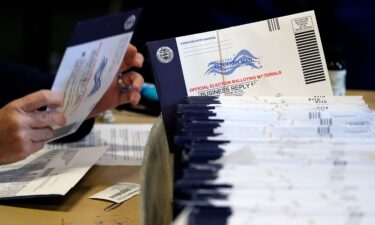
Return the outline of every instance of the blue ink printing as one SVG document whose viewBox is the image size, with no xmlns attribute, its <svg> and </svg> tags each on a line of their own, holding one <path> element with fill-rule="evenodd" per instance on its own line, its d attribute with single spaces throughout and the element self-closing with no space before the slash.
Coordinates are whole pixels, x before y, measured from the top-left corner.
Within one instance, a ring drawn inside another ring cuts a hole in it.
<svg viewBox="0 0 375 225">
<path fill-rule="evenodd" d="M 108 59 L 105 57 L 103 57 L 103 58 L 96 72 L 95 71 L 94 80 L 94 85 L 88 96 L 92 96 L 94 94 L 100 89 L 101 83 L 101 78 L 106 65 L 107 65 Z"/>
<path fill-rule="evenodd" d="M 256 57 L 247 50 L 243 49 L 237 53 L 233 59 L 219 60 L 212 61 L 208 63 L 208 68 L 206 72 L 205 71 L 205 75 L 213 73 L 214 74 L 230 75 L 231 74 L 238 68 L 244 66 L 248 66 L 252 68 L 259 69 L 262 67 L 260 64 L 259 58 Z"/>
</svg>

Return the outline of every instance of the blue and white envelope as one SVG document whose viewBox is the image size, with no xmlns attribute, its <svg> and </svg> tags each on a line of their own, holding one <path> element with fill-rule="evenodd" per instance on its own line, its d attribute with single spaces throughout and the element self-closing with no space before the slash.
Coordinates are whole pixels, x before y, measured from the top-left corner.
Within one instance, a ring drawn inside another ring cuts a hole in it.
<svg viewBox="0 0 375 225">
<path fill-rule="evenodd" d="M 54 138 L 49 141 L 68 135 L 76 131 L 92 110 L 103 95 L 112 82 L 119 69 L 130 41 L 141 10 L 138 9 L 115 15 L 108 16 L 82 22 L 77 25 L 70 43 L 65 52 L 53 85 L 52 90 L 60 93 L 64 98 L 64 106 L 56 110 L 64 112 L 67 119 L 67 125 L 63 127 L 54 127 Z"/>
<path fill-rule="evenodd" d="M 152 42 L 148 43 L 148 48 L 162 110 L 167 133 L 170 145 L 173 141 L 172 137 L 175 132 L 176 105 L 182 101 L 185 96 L 227 95 L 245 95 L 249 93 L 253 95 L 291 95 L 306 96 L 321 95 L 328 96 L 332 95 L 332 91 L 314 11 L 309 11 L 291 15 L 233 27 L 191 35 Z M 257 88 L 257 83 L 262 86 Z"/>
</svg>

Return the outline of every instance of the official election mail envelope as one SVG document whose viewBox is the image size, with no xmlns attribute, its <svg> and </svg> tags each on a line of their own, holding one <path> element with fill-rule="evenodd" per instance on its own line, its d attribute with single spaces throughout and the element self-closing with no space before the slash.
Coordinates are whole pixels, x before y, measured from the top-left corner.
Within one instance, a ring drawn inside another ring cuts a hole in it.
<svg viewBox="0 0 375 225">
<path fill-rule="evenodd" d="M 54 127 L 54 138 L 52 140 L 75 132 L 101 98 L 113 80 L 119 69 L 131 38 L 141 10 L 139 9 L 123 13 L 82 22 L 78 24 L 75 30 L 70 43 L 65 52 L 54 82 L 52 90 L 60 93 L 64 98 L 64 106 L 56 110 L 64 112 L 67 119 L 67 125 L 63 127 Z"/>
<path fill-rule="evenodd" d="M 242 95 L 251 92 L 251 95 L 297 95 L 301 96 L 322 95 L 328 96 L 332 95 L 332 91 L 314 11 L 309 11 L 291 15 L 233 27 L 191 35 L 152 42 L 148 43 L 149 54 L 154 74 L 169 142 L 171 145 L 171 135 L 175 133 L 176 126 L 175 121 L 176 116 L 175 107 L 185 96 L 238 95 Z M 257 85 L 258 81 L 267 89 L 260 92 L 250 91 Z"/>
</svg>

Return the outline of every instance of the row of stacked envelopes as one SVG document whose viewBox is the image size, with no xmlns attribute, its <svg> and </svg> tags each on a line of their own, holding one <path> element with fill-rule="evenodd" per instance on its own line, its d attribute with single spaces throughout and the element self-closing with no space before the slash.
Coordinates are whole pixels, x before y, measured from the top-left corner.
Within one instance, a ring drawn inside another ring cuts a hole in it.
<svg viewBox="0 0 375 225">
<path fill-rule="evenodd" d="M 185 225 L 202 225 L 213 224 L 248 225 L 252 224 L 271 225 L 375 225 L 375 148 L 374 113 L 359 96 L 329 97 L 315 96 L 313 97 L 188 97 L 183 104 L 178 105 L 178 132 L 175 138 L 175 145 L 182 151 L 183 165 L 182 175 L 175 181 L 174 200 L 175 210 L 184 212 L 186 217 Z"/>
</svg>

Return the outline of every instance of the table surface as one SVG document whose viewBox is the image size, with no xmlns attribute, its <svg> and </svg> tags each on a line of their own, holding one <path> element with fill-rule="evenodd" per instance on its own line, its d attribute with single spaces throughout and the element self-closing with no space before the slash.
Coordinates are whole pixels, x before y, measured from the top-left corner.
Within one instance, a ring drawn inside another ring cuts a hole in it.
<svg viewBox="0 0 375 225">
<path fill-rule="evenodd" d="M 104 211 L 105 208 L 112 204 L 111 202 L 98 200 L 88 199 L 89 196 L 117 183 L 122 182 L 131 182 L 140 183 L 140 166 L 94 166 L 70 192 L 66 196 L 60 197 L 39 198 L 19 200 L 0 201 L 0 224 L 9 225 L 111 225 L 139 225 L 141 217 L 140 200 L 140 195 L 136 196 L 125 202 L 117 208 L 110 211 Z M 148 116 L 125 111 L 115 112 L 116 118 L 116 123 L 153 123 L 157 117 Z"/>
<path fill-rule="evenodd" d="M 89 196 L 119 182 L 140 182 L 140 166 L 94 166 L 74 188 L 65 197 L 40 198 L 24 200 L 10 201 L 0 201 L 0 224 L 19 225 L 23 225 L 27 224 L 34 225 L 94 225 L 136 225 L 140 224 L 140 196 L 137 196 L 125 202 L 117 208 L 107 212 L 103 210 L 112 203 L 110 202 L 88 199 Z M 116 123 L 154 123 L 155 117 L 137 114 L 137 113 L 123 111 L 121 112 L 115 112 L 116 118 Z M 375 91 L 361 91 L 349 90 L 346 95 L 362 95 L 370 107 L 375 110 Z"/>
<path fill-rule="evenodd" d="M 354 95 L 363 96 L 363 97 L 370 108 L 375 110 L 375 91 L 359 90 L 348 90 L 346 94 L 347 95 Z"/>
</svg>

